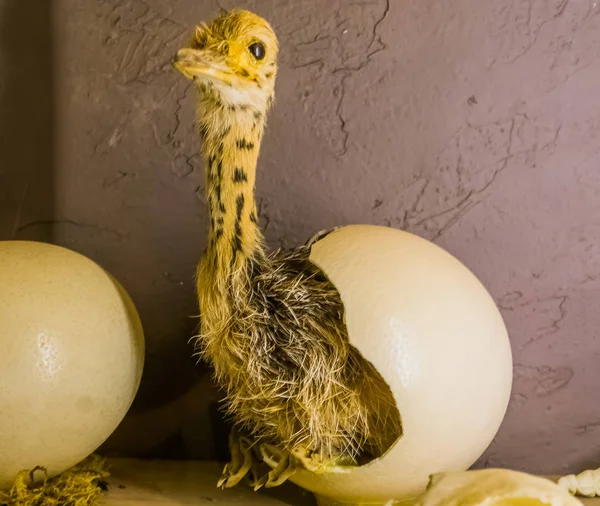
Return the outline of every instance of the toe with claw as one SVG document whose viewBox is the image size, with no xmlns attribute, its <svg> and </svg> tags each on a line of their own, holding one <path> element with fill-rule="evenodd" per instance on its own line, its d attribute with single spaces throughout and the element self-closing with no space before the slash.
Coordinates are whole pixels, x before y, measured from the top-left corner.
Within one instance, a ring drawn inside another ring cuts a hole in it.
<svg viewBox="0 0 600 506">
<path fill-rule="evenodd" d="M 218 488 L 230 488 L 236 485 L 251 471 L 253 464 L 252 444 L 248 438 L 232 430 L 229 439 L 229 445 L 231 456 L 230 462 L 225 465 L 222 475 L 217 484 Z"/>
</svg>

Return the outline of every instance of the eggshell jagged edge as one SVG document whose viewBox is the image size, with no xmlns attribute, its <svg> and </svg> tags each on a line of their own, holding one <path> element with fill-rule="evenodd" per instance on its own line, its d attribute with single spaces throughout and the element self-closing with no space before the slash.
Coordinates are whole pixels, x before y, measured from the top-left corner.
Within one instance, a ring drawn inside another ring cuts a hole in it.
<svg viewBox="0 0 600 506">
<path fill-rule="evenodd" d="M 491 469 L 436 474 L 432 476 L 428 488 L 415 502 L 415 506 L 487 506 L 502 505 L 507 506 L 512 503 L 516 505 L 527 506 L 582 506 L 581 502 L 555 483 L 547 479 L 516 471 L 504 469 Z"/>
<path fill-rule="evenodd" d="M 312 247 L 331 233 L 334 233 L 346 227 L 336 227 L 336 228 L 322 231 L 317 234 L 309 241 L 308 245 L 310 252 L 309 260 L 320 269 L 323 274 L 337 290 L 344 305 L 344 295 L 330 278 L 325 269 L 315 258 L 313 254 Z M 404 434 L 401 434 L 386 450 L 382 455 L 361 466 L 362 467 L 368 467 L 376 462 L 385 458 L 394 448 L 402 438 Z M 356 467 L 340 466 L 331 466 L 327 468 L 327 473 L 346 473 L 352 471 Z M 400 419 L 402 427 L 402 415 L 399 407 L 397 403 L 396 396 L 391 389 L 384 376 L 380 372 L 381 379 L 386 383 L 392 394 Z M 351 346 L 366 360 L 360 346 L 356 346 L 352 341 L 352 337 L 350 334 L 348 337 Z M 379 372 L 377 365 L 369 360 L 368 362 Z M 346 311 L 344 310 L 343 319 L 346 326 Z"/>
</svg>

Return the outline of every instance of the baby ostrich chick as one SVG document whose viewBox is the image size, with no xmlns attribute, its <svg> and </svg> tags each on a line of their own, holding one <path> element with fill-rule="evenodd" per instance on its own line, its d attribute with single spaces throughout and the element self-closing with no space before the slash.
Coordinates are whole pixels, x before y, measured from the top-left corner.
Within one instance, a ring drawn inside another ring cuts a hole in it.
<svg viewBox="0 0 600 506">
<path fill-rule="evenodd" d="M 232 487 L 250 472 L 255 486 L 276 486 L 284 481 L 299 467 L 319 472 L 331 465 L 355 465 L 381 455 L 401 433 L 400 418 L 390 390 L 375 369 L 349 343 L 344 317 L 344 307 L 336 288 L 309 259 L 311 245 L 328 232 L 317 235 L 303 247 L 267 254 L 259 227 L 254 197 L 255 171 L 267 113 L 273 101 L 278 49 L 277 38 L 267 21 L 249 11 L 235 10 L 221 13 L 212 23 L 198 26 L 191 44 L 178 52 L 173 65 L 195 84 L 198 94 L 197 118 L 205 163 L 206 189 L 210 220 L 207 248 L 198 267 L 197 284 L 201 324 L 197 343 L 204 357 L 213 365 L 217 382 L 225 390 L 225 406 L 236 427 L 230 438 L 232 461 L 225 467 L 219 486 Z M 279 463 L 267 474 L 260 476 L 260 462 L 267 458 Z"/>
</svg>

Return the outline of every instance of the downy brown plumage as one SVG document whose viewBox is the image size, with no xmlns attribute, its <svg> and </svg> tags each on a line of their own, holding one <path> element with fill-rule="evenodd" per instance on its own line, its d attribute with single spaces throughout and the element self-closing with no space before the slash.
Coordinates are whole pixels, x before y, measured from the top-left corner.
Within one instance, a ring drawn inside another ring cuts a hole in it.
<svg viewBox="0 0 600 506">
<path fill-rule="evenodd" d="M 212 23 L 199 26 L 190 45 L 178 52 L 174 66 L 195 83 L 198 93 L 197 118 L 205 163 L 206 191 L 210 215 L 208 245 L 198 267 L 197 284 L 201 321 L 197 344 L 202 355 L 213 365 L 217 382 L 226 390 L 225 406 L 237 429 L 231 439 L 232 461 L 226 466 L 220 485 L 233 486 L 251 470 L 255 487 L 276 485 L 287 479 L 298 465 L 314 471 L 330 464 L 355 464 L 383 453 L 401 433 L 400 418 L 390 391 L 375 369 L 349 344 L 341 299 L 335 287 L 309 259 L 310 245 L 328 232 L 315 236 L 307 245 L 287 251 L 266 252 L 254 198 L 255 171 L 267 113 L 273 102 L 277 63 L 278 43 L 272 28 L 264 19 L 246 10 L 223 11 Z M 279 467 L 262 477 L 256 465 L 262 457 L 277 455 Z"/>
</svg>

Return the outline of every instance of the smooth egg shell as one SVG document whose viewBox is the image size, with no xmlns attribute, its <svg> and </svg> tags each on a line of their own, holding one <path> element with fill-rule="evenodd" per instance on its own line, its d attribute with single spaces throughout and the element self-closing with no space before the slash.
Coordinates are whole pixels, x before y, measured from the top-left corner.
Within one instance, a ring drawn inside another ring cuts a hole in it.
<svg viewBox="0 0 600 506">
<path fill-rule="evenodd" d="M 340 228 L 312 245 L 311 260 L 322 269 L 339 291 L 346 310 L 346 322 L 350 341 L 377 369 L 391 389 L 402 417 L 403 435 L 384 456 L 364 466 L 319 474 L 301 471 L 291 481 L 319 495 L 322 505 L 329 499 L 345 503 L 380 503 L 413 497 L 423 492 L 432 473 L 466 470 L 481 456 L 497 432 L 507 409 L 512 383 L 512 361 L 510 343 L 502 317 L 488 292 L 473 274 L 453 256 L 434 244 L 409 233 L 386 227 L 355 225 Z"/>
<path fill-rule="evenodd" d="M 119 283 L 93 261 L 68 249 L 44 243 L 20 241 L 0 241 L 0 489 L 9 487 L 18 471 L 40 466 L 46 467 L 50 476 L 56 475 L 87 457 L 112 433 L 128 411 L 139 386 L 144 362 L 144 344 L 142 326 L 132 301 Z"/>
</svg>

